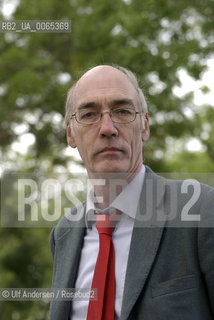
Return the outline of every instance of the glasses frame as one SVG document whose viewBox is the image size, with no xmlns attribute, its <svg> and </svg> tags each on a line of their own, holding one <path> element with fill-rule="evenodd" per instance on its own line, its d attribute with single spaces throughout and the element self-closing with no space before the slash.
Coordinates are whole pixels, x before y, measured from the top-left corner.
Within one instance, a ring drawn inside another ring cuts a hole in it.
<svg viewBox="0 0 214 320">
<path fill-rule="evenodd" d="M 134 119 L 130 121 L 126 122 L 122 122 L 114 121 L 112 118 L 112 112 L 118 109 L 120 109 L 122 108 L 118 108 L 113 110 L 101 112 L 99 114 L 100 116 L 98 120 L 94 122 L 87 122 L 89 123 L 82 122 L 78 120 L 76 114 L 79 112 L 77 111 L 71 115 L 71 121 L 73 117 L 74 117 L 77 122 L 78 123 L 84 125 L 90 125 L 98 123 L 102 118 L 103 114 L 109 113 L 109 115 L 113 123 L 123 124 L 127 124 L 132 122 L 135 121 L 136 117 L 137 114 L 141 114 L 144 112 L 142 111 L 137 111 L 133 109 L 132 109 L 134 112 Z"/>
</svg>

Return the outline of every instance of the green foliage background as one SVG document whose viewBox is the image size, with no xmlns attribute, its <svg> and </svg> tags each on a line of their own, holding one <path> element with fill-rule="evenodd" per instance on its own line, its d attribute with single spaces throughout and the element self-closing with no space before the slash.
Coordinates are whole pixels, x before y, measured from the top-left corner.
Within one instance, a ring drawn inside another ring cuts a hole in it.
<svg viewBox="0 0 214 320">
<path fill-rule="evenodd" d="M 12 18 L 16 20 L 72 19 L 72 32 L 59 34 L 45 33 L 0 33 L 0 162 L 2 174 L 6 170 L 14 170 L 29 173 L 39 171 L 53 173 L 59 169 L 69 172 L 68 167 L 72 157 L 65 155 L 66 142 L 63 121 L 66 92 L 81 71 L 98 64 L 109 63 L 119 64 L 128 68 L 137 73 L 139 80 L 145 91 L 148 100 L 151 130 L 151 137 L 144 150 L 145 163 L 157 172 L 214 172 L 214 106 L 205 104 L 199 107 L 193 104 L 193 91 L 180 98 L 174 95 L 173 87 L 181 85 L 178 71 L 183 68 L 196 80 L 200 80 L 207 67 L 205 60 L 213 56 L 214 32 L 213 18 L 214 14 L 214 0 L 182 0 L 178 1 L 168 0 L 123 0 L 63 0 L 20 0 Z M 0 237 L 1 248 L 0 253 L 0 287 L 50 287 L 51 281 L 52 263 L 48 245 L 49 228 L 1 228 Z M 48 303 L 0 302 L 1 320 L 39 320 L 48 318 Z M 24 154 L 13 149 L 14 142 L 19 141 L 21 134 L 15 129 L 24 123 L 24 132 L 33 134 L 35 141 Z M 188 152 L 184 146 L 190 137 L 195 137 L 202 143 L 202 152 Z M 11 206 L 16 207 L 16 202 L 11 195 Z M 206 93 L 210 89 L 202 86 L 201 90 Z M 0 20 L 5 19 L 0 12 Z M 192 115 L 187 116 L 187 111 Z"/>
</svg>

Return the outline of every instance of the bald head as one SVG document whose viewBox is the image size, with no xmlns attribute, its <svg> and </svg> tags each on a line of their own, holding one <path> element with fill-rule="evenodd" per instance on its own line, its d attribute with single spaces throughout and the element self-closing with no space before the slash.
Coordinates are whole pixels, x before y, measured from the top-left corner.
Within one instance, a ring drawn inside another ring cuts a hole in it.
<svg viewBox="0 0 214 320">
<path fill-rule="evenodd" d="M 92 80 L 94 83 L 94 88 L 98 90 L 102 90 L 103 87 L 109 87 L 109 86 L 113 87 L 117 87 L 118 85 L 118 80 L 125 79 L 130 85 L 130 82 L 126 75 L 121 71 L 111 66 L 105 65 L 101 65 L 93 68 L 87 71 L 77 82 L 75 86 L 74 94 L 80 90 L 80 88 L 84 91 L 91 82 Z"/>
<path fill-rule="evenodd" d="M 81 101 L 81 96 L 87 91 L 90 85 L 90 95 L 95 94 L 99 91 L 100 92 L 106 88 L 111 87 L 116 89 L 120 86 L 120 82 L 125 84 L 124 90 L 128 89 L 135 91 L 136 97 L 138 101 L 140 109 L 145 113 L 147 112 L 147 104 L 143 93 L 141 89 L 139 88 L 137 80 L 134 74 L 130 71 L 122 67 L 118 66 L 115 67 L 107 65 L 99 65 L 89 70 L 81 76 L 79 80 L 74 84 L 68 92 L 66 104 L 66 123 L 70 120 L 71 116 L 75 109 L 75 105 L 77 101 Z"/>
</svg>

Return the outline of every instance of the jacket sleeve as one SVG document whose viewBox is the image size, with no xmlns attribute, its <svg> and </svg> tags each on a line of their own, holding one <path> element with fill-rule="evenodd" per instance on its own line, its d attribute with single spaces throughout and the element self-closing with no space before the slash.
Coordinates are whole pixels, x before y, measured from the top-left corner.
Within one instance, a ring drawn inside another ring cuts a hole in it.
<svg viewBox="0 0 214 320">
<path fill-rule="evenodd" d="M 214 317 L 214 257 L 214 189 L 209 189 L 206 193 L 206 195 L 201 207 L 201 221 L 199 226 L 198 235 L 199 263 L 200 261 L 201 270 L 204 276 L 207 287 L 208 294 L 209 298 L 210 306 Z"/>
<path fill-rule="evenodd" d="M 55 241 L 54 237 L 55 227 L 51 232 L 49 242 L 50 244 L 50 248 L 53 260 L 54 260 L 55 248 Z"/>
</svg>

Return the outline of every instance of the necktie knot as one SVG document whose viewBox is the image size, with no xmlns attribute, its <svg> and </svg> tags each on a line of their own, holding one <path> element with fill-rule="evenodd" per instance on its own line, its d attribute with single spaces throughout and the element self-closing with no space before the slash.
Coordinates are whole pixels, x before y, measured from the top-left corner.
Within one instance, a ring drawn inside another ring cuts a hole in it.
<svg viewBox="0 0 214 320">
<path fill-rule="evenodd" d="M 98 231 L 99 235 L 104 234 L 109 235 L 107 236 L 112 236 L 112 235 L 114 228 L 114 224 L 109 215 L 104 214 L 100 214 L 98 215 L 97 216 L 96 223 L 96 227 Z"/>
</svg>

